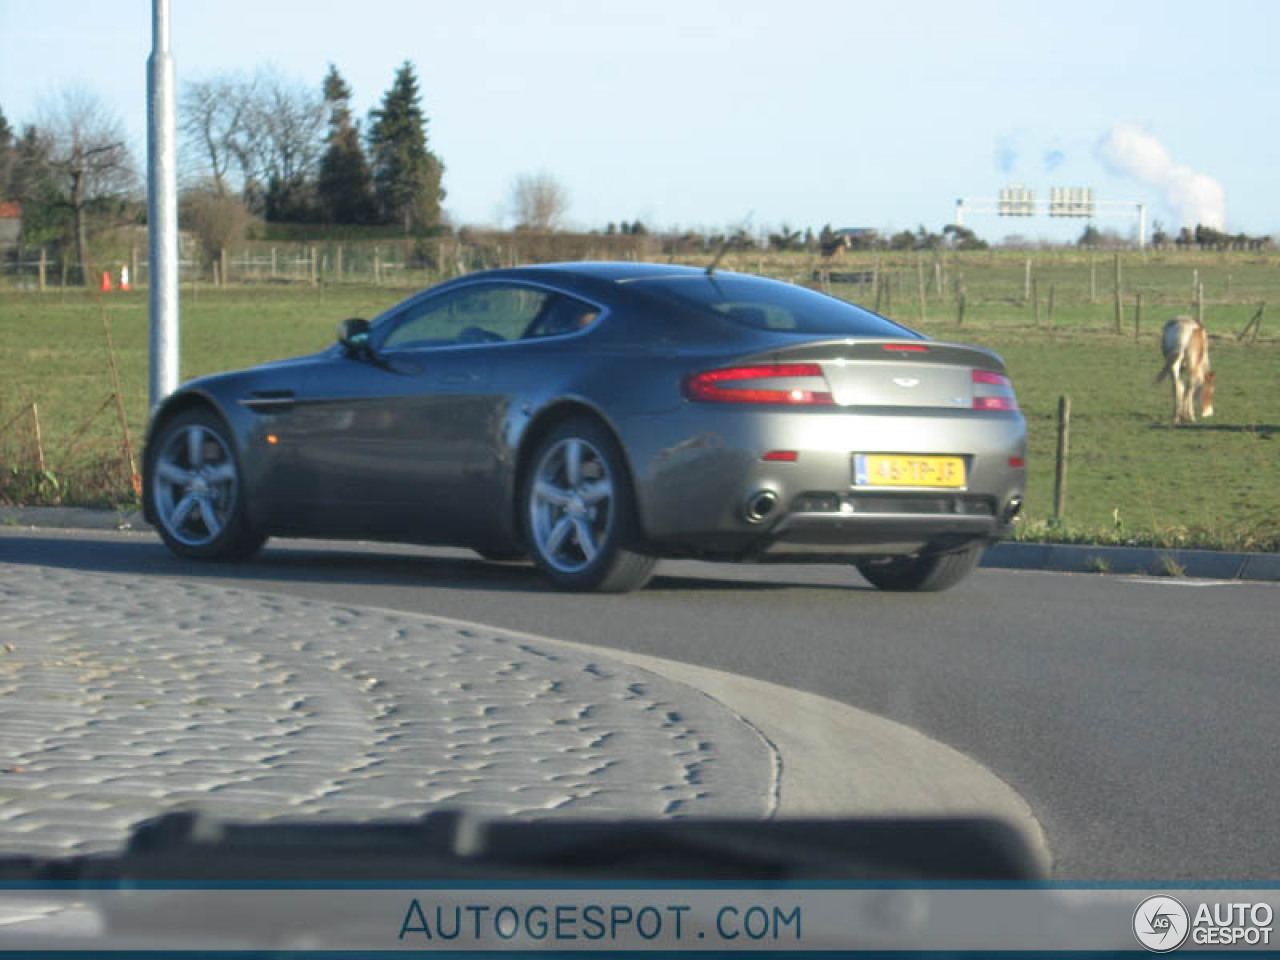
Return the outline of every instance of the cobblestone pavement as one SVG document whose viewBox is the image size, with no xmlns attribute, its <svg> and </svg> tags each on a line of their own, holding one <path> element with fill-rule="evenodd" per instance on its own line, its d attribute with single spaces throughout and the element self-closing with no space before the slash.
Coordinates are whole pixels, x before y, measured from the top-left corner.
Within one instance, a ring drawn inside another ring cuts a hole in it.
<svg viewBox="0 0 1280 960">
<path fill-rule="evenodd" d="M 225 818 L 374 819 L 413 817 L 437 808 L 460 807 L 490 815 L 768 815 L 772 810 L 778 764 L 771 746 L 746 722 L 698 691 L 628 665 L 487 627 L 209 586 L 0 563 L 0 854 L 53 855 L 119 849 L 133 823 L 166 810 L 196 807 Z"/>
</svg>

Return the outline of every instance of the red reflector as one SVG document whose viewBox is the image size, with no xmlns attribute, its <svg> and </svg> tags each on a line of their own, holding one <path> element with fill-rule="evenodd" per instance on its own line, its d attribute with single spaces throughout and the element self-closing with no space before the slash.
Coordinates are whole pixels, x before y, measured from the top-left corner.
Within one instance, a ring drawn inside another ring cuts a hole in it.
<svg viewBox="0 0 1280 960">
<path fill-rule="evenodd" d="M 1011 382 L 1007 376 L 991 372 L 980 370 L 972 370 L 972 382 L 1005 386 L 1011 386 Z"/>
<path fill-rule="evenodd" d="M 996 397 L 974 397 L 973 402 L 973 409 L 994 410 L 1005 410 L 1009 411 L 1018 410 L 1016 401 L 1013 397 L 1005 396 L 998 396 Z"/>
<path fill-rule="evenodd" d="M 883 344 L 881 349 L 898 352 L 917 352 L 921 353 L 928 352 L 929 347 L 919 344 Z"/>
<path fill-rule="evenodd" d="M 832 405 L 834 402 L 820 365 L 813 363 L 796 363 L 746 366 L 707 371 L 692 375 L 685 380 L 685 393 L 692 400 L 718 402 L 808 405 Z M 790 385 L 785 388 L 739 387 L 727 385 L 742 381 L 766 381 L 778 379 L 808 379 L 812 384 Z"/>
<path fill-rule="evenodd" d="M 793 462 L 797 460 L 798 455 L 797 451 L 783 450 L 774 450 L 766 453 L 760 458 L 764 461 L 781 462 Z"/>
<path fill-rule="evenodd" d="M 1008 464 L 1010 468 L 1021 468 L 1025 467 L 1025 460 L 1021 457 L 1009 457 Z"/>
</svg>

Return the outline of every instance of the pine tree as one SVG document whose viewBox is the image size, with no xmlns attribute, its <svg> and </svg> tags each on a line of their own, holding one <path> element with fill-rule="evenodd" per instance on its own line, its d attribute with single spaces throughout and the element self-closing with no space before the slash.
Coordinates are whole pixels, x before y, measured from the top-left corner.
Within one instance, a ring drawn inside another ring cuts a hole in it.
<svg viewBox="0 0 1280 960">
<path fill-rule="evenodd" d="M 398 69 L 393 85 L 384 96 L 381 107 L 372 111 L 369 138 L 373 172 L 375 205 L 379 219 L 384 222 L 403 224 L 404 229 L 431 230 L 440 223 L 441 203 L 445 195 L 442 185 L 443 163 L 427 148 L 425 129 L 426 122 L 421 106 L 417 79 L 412 64 L 407 61 Z"/>
<path fill-rule="evenodd" d="M 10 187 L 10 171 L 15 161 L 16 155 L 13 132 L 1 108 L 0 111 L 0 202 L 9 199 Z"/>
<path fill-rule="evenodd" d="M 351 91 L 335 66 L 331 63 L 324 81 L 324 97 L 329 110 L 329 128 L 326 151 L 321 161 L 317 189 L 321 210 L 326 219 L 341 224 L 370 223 L 374 216 L 372 178 L 360 140 L 358 127 L 352 120 L 350 108 Z"/>
</svg>

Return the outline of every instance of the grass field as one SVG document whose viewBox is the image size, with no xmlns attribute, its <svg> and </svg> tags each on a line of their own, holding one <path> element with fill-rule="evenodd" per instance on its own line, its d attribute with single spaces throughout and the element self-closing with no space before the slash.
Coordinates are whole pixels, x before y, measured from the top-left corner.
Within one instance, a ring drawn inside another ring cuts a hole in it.
<svg viewBox="0 0 1280 960">
<path fill-rule="evenodd" d="M 1030 429 L 1030 491 L 1022 537 L 1280 550 L 1280 258 L 1273 254 L 1125 254 L 1122 264 L 1124 310 L 1121 334 L 1114 333 L 1114 261 L 1110 255 L 1052 251 L 1029 254 L 1042 312 L 1036 326 L 1034 303 L 1024 300 L 1026 254 L 976 252 L 934 260 L 928 254 L 846 256 L 828 267 L 837 272 L 878 271 L 882 312 L 938 338 L 963 340 L 994 348 L 1008 361 Z M 54 290 L 43 294 L 0 292 L 0 501 L 110 506 L 132 498 L 115 406 L 102 317 L 110 320 L 135 458 L 146 418 L 148 334 L 146 292 L 106 295 Z M 266 285 L 253 287 L 182 289 L 182 379 L 319 349 L 331 342 L 337 320 L 350 315 L 370 316 L 407 295 L 405 287 Z M 1193 278 L 1204 284 L 1204 310 L 1219 387 L 1216 417 L 1194 426 L 1172 427 L 1170 388 L 1151 383 L 1159 367 L 1158 329 L 1167 317 L 1191 311 Z M 1071 452 L 1065 522 L 1050 524 L 1057 399 L 1066 393 L 1072 400 Z M 824 267 L 814 257 L 739 254 L 726 266 L 799 280 Z M 1263 301 L 1273 304 L 1255 343 L 1237 343 L 1236 336 Z M 835 283 L 831 292 L 874 307 L 873 285 Z M 46 471 L 37 471 L 29 404 L 37 403 Z M 1143 294 L 1141 329 L 1134 335 L 1134 299 Z M 964 324 L 957 325 L 957 289 L 964 291 Z M 918 292 L 923 278 L 926 293 L 923 323 Z M 1052 328 L 1046 301 L 1053 288 Z"/>
</svg>

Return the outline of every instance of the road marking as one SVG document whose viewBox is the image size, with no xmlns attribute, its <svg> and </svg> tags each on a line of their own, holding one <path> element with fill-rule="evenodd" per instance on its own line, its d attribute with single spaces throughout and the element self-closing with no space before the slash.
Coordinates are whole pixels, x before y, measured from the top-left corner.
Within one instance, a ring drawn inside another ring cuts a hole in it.
<svg viewBox="0 0 1280 960">
<path fill-rule="evenodd" d="M 1240 584 L 1244 581 L 1234 580 L 1203 580 L 1168 577 L 1123 577 L 1121 582 L 1177 586 L 1196 587 L 1228 586 Z"/>
</svg>

